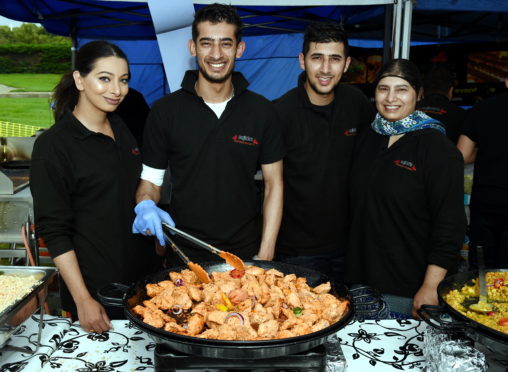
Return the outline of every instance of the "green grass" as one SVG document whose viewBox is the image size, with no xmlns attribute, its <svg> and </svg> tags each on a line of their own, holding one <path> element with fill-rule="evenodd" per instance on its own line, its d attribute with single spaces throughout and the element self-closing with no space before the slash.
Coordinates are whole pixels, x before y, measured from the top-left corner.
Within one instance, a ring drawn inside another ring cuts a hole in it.
<svg viewBox="0 0 508 372">
<path fill-rule="evenodd" d="M 39 127 L 48 127 L 53 124 L 54 120 L 53 119 L 52 112 L 49 106 L 49 98 L 0 98 L 0 121 L 12 122 L 13 123 L 27 124 Z"/>
<path fill-rule="evenodd" d="M 61 74 L 0 74 L 0 84 L 16 88 L 14 91 L 19 92 L 47 92 L 52 91 L 61 78 Z"/>
</svg>

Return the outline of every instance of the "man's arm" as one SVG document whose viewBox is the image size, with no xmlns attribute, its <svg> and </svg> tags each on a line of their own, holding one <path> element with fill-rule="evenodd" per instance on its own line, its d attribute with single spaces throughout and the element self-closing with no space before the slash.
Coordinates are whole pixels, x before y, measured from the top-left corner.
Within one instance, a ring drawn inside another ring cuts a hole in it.
<svg viewBox="0 0 508 372">
<path fill-rule="evenodd" d="M 259 251 L 257 255 L 259 259 L 266 260 L 272 260 L 274 256 L 276 241 L 280 226 L 282 216 L 283 198 L 283 192 L 282 159 L 276 162 L 268 164 L 262 164 L 261 168 L 263 173 L 264 185 L 263 220 L 262 238 Z"/>
<path fill-rule="evenodd" d="M 438 305 L 438 297 L 437 288 L 439 284 L 446 276 L 447 270 L 441 267 L 436 265 L 430 264 L 427 268 L 423 284 L 415 295 L 413 299 L 412 314 L 414 318 L 419 318 L 419 317 L 416 311 L 418 309 L 424 304 L 434 305 Z"/>
<path fill-rule="evenodd" d="M 157 207 L 157 203 L 160 199 L 161 187 L 147 180 L 141 179 L 136 194 L 137 205 L 134 209 L 136 216 L 134 220 L 132 229 L 133 233 L 140 233 L 144 235 L 155 235 L 157 238 L 161 246 L 165 246 L 165 242 L 162 229 L 162 222 L 175 226 L 174 222 L 169 214 L 165 211 Z"/>
<path fill-rule="evenodd" d="M 151 182 L 143 179 L 141 179 L 136 192 L 136 202 L 138 203 L 144 200 L 152 200 L 156 203 L 160 202 L 161 192 L 161 186 L 158 186 Z"/>
<path fill-rule="evenodd" d="M 464 161 L 465 164 L 469 164 L 474 162 L 476 157 L 477 150 L 475 142 L 471 140 L 468 136 L 462 134 L 459 138 L 457 145 L 457 147 L 463 155 Z"/>
</svg>

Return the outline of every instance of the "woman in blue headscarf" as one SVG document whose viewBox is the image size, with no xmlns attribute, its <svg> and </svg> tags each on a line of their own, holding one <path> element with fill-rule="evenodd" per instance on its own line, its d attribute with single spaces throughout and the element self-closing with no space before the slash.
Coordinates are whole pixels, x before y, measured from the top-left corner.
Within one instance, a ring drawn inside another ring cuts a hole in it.
<svg viewBox="0 0 508 372">
<path fill-rule="evenodd" d="M 391 311 L 417 317 L 416 310 L 423 304 L 438 304 L 437 286 L 448 272 L 455 270 L 464 236 L 466 223 L 463 202 L 463 160 L 460 153 L 446 136 L 443 125 L 415 108 L 421 92 L 421 78 L 417 67 L 408 60 L 396 59 L 383 66 L 376 79 L 375 98 L 378 113 L 369 130 L 364 131 L 358 139 L 351 176 L 351 227 L 350 242 L 346 258 L 346 282 L 359 283 L 374 287 L 382 294 Z"/>
</svg>

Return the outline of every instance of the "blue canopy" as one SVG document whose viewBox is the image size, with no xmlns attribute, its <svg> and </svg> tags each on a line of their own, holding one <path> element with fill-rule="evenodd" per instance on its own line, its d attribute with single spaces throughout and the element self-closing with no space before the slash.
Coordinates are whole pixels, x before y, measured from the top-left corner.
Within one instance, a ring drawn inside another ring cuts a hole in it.
<svg viewBox="0 0 508 372">
<path fill-rule="evenodd" d="M 245 31 L 247 48 L 245 55 L 237 62 L 237 68 L 251 81 L 251 89 L 270 98 L 275 98 L 296 84 L 296 77 L 300 71 L 297 59 L 301 46 L 303 29 L 310 22 L 321 20 L 333 20 L 343 23 L 354 46 L 381 47 L 385 25 L 385 5 L 361 6 L 317 6 L 318 0 L 308 0 L 306 6 L 236 6 L 246 25 Z M 0 5 L 0 15 L 23 22 L 39 23 L 49 32 L 60 35 L 71 36 L 79 41 L 78 46 L 90 39 L 107 39 L 117 42 L 129 57 L 133 73 L 132 86 L 142 92 L 150 104 L 168 91 L 163 70 L 162 60 L 155 39 L 155 32 L 146 0 L 133 1 L 77 0 L 1 0 Z M 411 40 L 426 42 L 456 42 L 487 41 L 508 42 L 508 0 L 419 0 L 413 10 Z M 367 0 L 358 0 L 359 4 L 367 4 Z"/>
</svg>

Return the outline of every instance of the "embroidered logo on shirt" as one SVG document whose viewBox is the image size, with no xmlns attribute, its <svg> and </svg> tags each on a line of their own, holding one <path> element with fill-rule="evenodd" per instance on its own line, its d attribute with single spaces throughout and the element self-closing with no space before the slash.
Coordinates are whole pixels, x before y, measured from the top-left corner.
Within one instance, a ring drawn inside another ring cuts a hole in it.
<svg viewBox="0 0 508 372">
<path fill-rule="evenodd" d="M 350 128 L 348 129 L 347 129 L 342 133 L 346 136 L 356 136 L 357 134 L 357 128 Z"/>
<path fill-rule="evenodd" d="M 252 146 L 259 145 L 259 142 L 254 138 L 250 136 L 242 135 L 234 135 L 232 138 L 233 142 L 241 144 L 250 145 Z"/>
<path fill-rule="evenodd" d="M 136 147 L 132 149 L 131 150 L 131 154 L 134 155 L 140 155 L 140 152 L 138 148 Z"/>
<path fill-rule="evenodd" d="M 394 160 L 393 162 L 395 165 L 410 171 L 416 171 L 416 165 L 410 161 L 402 160 Z"/>
<path fill-rule="evenodd" d="M 420 110 L 426 113 L 436 114 L 439 115 L 443 115 L 447 113 L 447 112 L 445 109 L 436 107 L 422 107 Z"/>
</svg>

